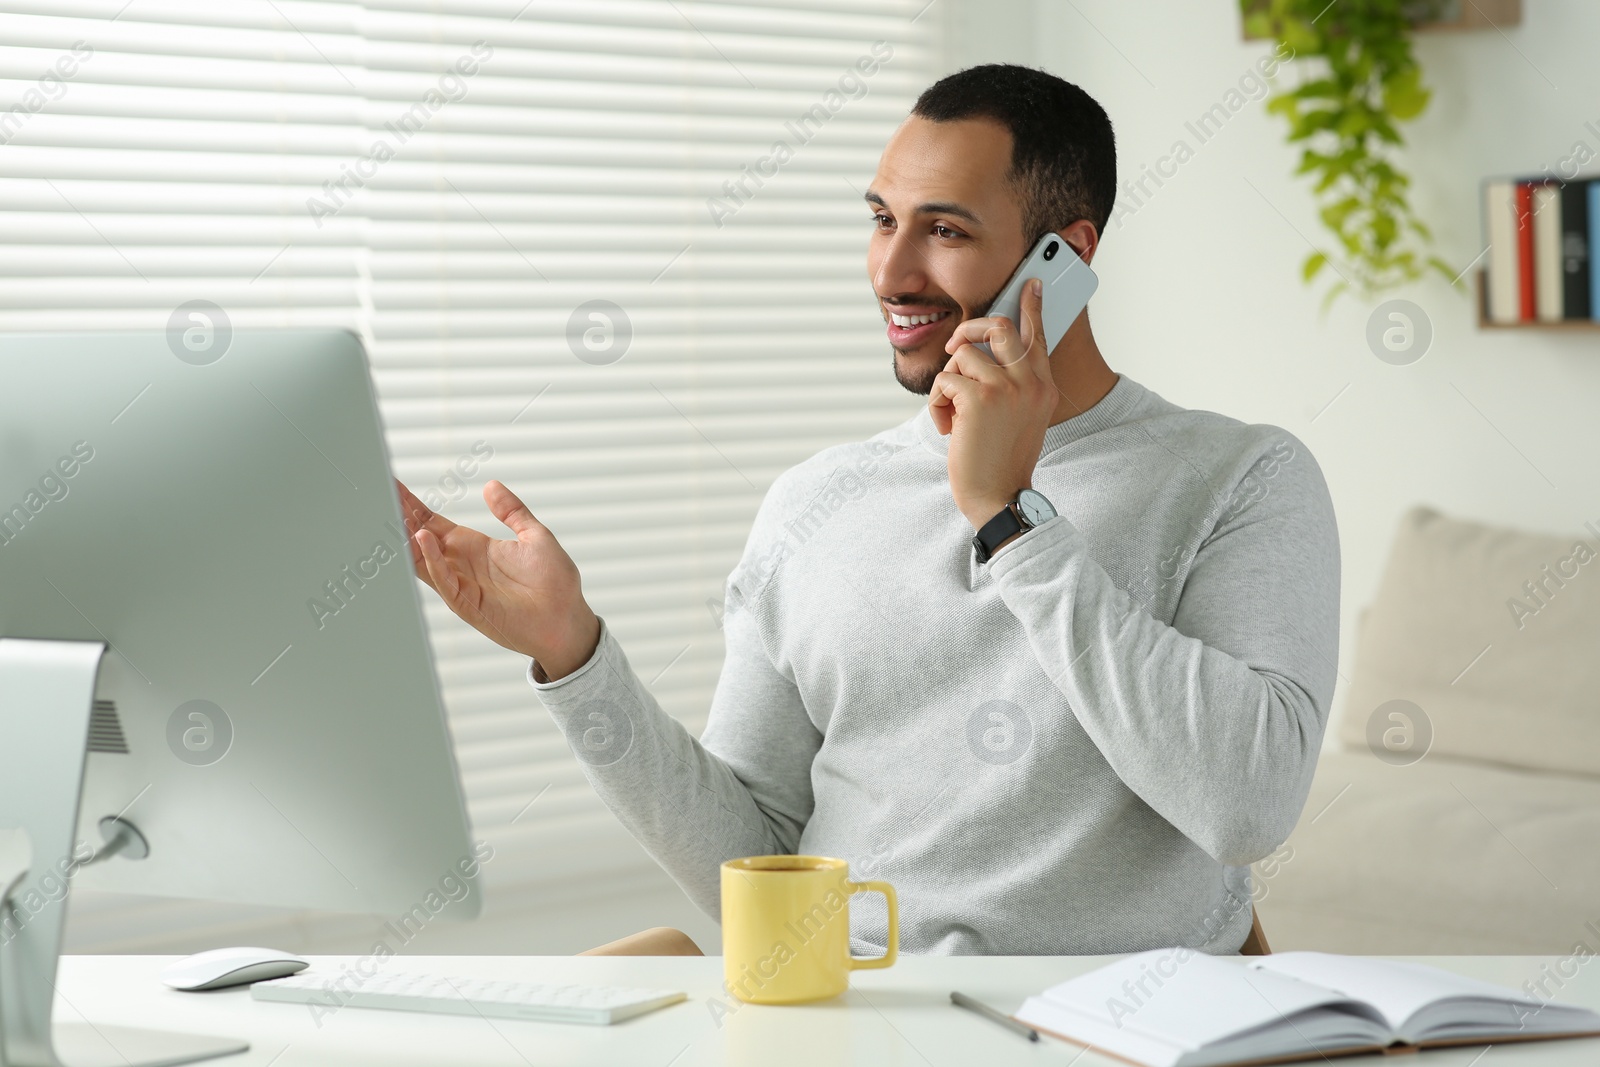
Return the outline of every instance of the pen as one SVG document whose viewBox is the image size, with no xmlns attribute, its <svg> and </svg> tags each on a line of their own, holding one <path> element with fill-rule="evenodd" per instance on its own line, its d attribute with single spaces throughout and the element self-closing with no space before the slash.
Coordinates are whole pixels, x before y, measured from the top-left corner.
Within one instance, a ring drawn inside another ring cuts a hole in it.
<svg viewBox="0 0 1600 1067">
<path fill-rule="evenodd" d="M 995 1009 L 959 992 L 952 992 L 950 996 L 951 1002 L 957 1006 L 968 1009 L 1026 1037 L 1031 1041 L 1037 1042 L 1040 1040 L 1038 1032 L 1032 1028 Z"/>
</svg>

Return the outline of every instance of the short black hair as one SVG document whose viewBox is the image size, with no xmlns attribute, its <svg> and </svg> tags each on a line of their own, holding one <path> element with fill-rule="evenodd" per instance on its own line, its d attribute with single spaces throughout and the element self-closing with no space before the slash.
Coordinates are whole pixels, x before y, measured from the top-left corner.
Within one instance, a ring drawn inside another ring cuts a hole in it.
<svg viewBox="0 0 1600 1067">
<path fill-rule="evenodd" d="M 1080 219 L 1089 219 L 1101 236 L 1110 218 L 1116 193 L 1116 168 L 1114 131 L 1105 110 L 1081 88 L 1047 72 L 1012 64 L 990 64 L 971 67 L 944 77 L 924 91 L 913 106 L 912 114 L 936 122 L 988 117 L 1011 132 L 1013 144 L 1009 176 L 1022 193 L 1024 235 L 1030 245 L 1046 233 L 1057 231 Z"/>
</svg>

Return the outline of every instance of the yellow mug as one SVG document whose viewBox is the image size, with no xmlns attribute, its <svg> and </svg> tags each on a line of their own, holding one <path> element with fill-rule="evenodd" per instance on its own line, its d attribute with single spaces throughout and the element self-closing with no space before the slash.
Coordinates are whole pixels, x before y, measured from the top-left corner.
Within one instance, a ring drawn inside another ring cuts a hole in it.
<svg viewBox="0 0 1600 1067">
<path fill-rule="evenodd" d="M 895 963 L 898 949 L 897 898 L 893 886 L 883 881 L 851 882 L 845 860 L 814 856 L 774 855 L 730 860 L 721 866 L 721 900 L 726 991 L 744 1001 L 759 1004 L 793 1004 L 827 999 L 845 991 L 851 970 L 885 968 Z M 867 891 L 883 893 L 888 907 L 887 953 L 880 957 L 853 957 L 850 952 L 849 896 Z"/>
</svg>

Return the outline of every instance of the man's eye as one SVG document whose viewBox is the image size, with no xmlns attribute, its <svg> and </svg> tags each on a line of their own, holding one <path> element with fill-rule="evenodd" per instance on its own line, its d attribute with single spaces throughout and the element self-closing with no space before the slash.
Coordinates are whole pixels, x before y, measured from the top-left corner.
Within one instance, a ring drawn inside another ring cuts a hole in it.
<svg viewBox="0 0 1600 1067">
<path fill-rule="evenodd" d="M 959 232 L 945 226 L 937 225 L 934 228 L 935 235 L 941 238 L 950 238 L 960 236 Z"/>
<path fill-rule="evenodd" d="M 880 213 L 872 216 L 872 222 L 881 228 L 887 228 L 892 226 L 892 220 L 886 215 Z"/>
</svg>

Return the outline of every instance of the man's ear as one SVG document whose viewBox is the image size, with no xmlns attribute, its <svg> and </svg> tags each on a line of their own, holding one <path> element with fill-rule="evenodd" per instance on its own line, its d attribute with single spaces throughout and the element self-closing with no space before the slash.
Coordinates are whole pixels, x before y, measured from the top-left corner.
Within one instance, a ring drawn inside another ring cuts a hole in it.
<svg viewBox="0 0 1600 1067">
<path fill-rule="evenodd" d="M 1098 247 L 1098 233 L 1093 223 L 1086 219 L 1080 219 L 1057 232 L 1073 249 L 1085 264 L 1091 264 Z"/>
</svg>

